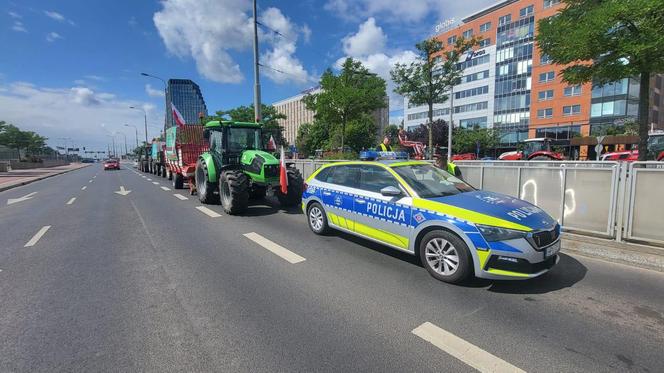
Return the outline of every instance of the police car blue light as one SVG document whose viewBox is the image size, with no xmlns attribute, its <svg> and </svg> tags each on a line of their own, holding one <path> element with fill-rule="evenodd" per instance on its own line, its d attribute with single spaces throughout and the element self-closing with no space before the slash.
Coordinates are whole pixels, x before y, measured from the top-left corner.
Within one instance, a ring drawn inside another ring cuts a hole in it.
<svg viewBox="0 0 664 373">
<path fill-rule="evenodd" d="M 560 228 L 556 221 L 539 208 L 525 201 L 495 193 L 477 190 L 450 174 L 422 161 L 383 161 L 344 162 L 325 165 L 309 177 L 303 195 L 303 207 L 310 229 L 317 234 L 324 234 L 330 229 L 340 230 L 419 256 L 425 267 L 433 277 L 446 282 L 459 282 L 470 276 L 492 279 L 526 279 L 536 277 L 548 271 L 557 263 L 560 246 Z M 366 155 L 371 159 L 380 158 L 377 154 Z"/>
</svg>

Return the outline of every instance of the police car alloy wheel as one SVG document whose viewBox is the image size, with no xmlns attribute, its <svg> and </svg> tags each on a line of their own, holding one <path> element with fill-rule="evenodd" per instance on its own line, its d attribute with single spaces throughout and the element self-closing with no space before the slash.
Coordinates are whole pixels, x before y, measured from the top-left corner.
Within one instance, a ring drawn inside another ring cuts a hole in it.
<svg viewBox="0 0 664 373">
<path fill-rule="evenodd" d="M 328 225 L 326 215 L 322 207 L 319 203 L 315 202 L 310 205 L 307 211 L 307 218 L 309 226 L 312 231 L 317 234 L 325 234 L 328 230 Z"/>
<path fill-rule="evenodd" d="M 435 278 L 444 282 L 457 283 L 466 279 L 471 274 L 471 262 L 468 249 L 466 245 L 458 236 L 446 231 L 433 231 L 426 234 L 423 238 L 420 244 L 420 256 L 422 263 L 430 274 Z"/>
</svg>

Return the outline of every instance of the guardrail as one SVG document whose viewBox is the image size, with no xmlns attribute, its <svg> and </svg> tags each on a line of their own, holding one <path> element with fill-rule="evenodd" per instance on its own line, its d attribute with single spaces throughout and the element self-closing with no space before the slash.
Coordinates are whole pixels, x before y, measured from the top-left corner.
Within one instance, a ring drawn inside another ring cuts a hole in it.
<svg viewBox="0 0 664 373">
<path fill-rule="evenodd" d="M 477 188 L 513 196 L 530 202 L 542 208 L 559 222 L 565 231 L 613 239 L 617 241 L 625 240 L 664 247 L 664 162 L 597 162 L 505 161 L 457 161 L 465 181 Z M 294 160 L 288 162 L 294 164 L 302 173 L 305 179 L 321 166 L 334 161 L 314 160 Z"/>
</svg>

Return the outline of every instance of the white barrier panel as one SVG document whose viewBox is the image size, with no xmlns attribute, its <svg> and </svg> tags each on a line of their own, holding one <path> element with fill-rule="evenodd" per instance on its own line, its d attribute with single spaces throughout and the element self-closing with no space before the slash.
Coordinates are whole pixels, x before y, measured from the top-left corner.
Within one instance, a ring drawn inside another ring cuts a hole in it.
<svg viewBox="0 0 664 373">
<path fill-rule="evenodd" d="M 626 238 L 639 241 L 654 242 L 660 244 L 664 244 L 664 163 L 660 162 L 636 162 L 631 164 L 628 172 L 629 178 L 627 220 Z"/>
</svg>

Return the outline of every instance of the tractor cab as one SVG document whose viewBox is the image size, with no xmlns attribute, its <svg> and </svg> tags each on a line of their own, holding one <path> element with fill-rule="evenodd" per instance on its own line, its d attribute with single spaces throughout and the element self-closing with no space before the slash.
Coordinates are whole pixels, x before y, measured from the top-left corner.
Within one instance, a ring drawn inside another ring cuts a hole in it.
<svg viewBox="0 0 664 373">
<path fill-rule="evenodd" d="M 529 158 L 533 154 L 540 152 L 551 152 L 551 139 L 547 138 L 536 138 L 524 140 L 524 146 L 522 151 L 523 153 L 523 158 Z"/>
<path fill-rule="evenodd" d="M 499 160 L 563 160 L 564 158 L 562 154 L 552 151 L 552 140 L 549 138 L 534 138 L 524 140 L 523 143 L 522 150 L 504 153 L 500 155 Z"/>
</svg>

